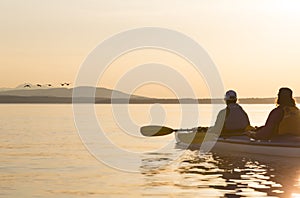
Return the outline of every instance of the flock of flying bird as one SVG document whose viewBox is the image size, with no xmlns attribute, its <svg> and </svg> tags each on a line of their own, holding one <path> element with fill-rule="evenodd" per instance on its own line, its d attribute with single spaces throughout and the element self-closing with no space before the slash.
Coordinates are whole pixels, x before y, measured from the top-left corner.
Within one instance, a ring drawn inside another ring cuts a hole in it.
<svg viewBox="0 0 300 198">
<path fill-rule="evenodd" d="M 36 84 L 37 87 L 44 87 L 42 86 L 52 87 L 52 84 L 46 84 L 44 85 L 40 84 Z M 60 83 L 61 86 L 68 86 L 72 83 Z M 26 84 L 25 83 L 24 88 L 31 88 L 31 85 L 30 84 Z"/>
</svg>

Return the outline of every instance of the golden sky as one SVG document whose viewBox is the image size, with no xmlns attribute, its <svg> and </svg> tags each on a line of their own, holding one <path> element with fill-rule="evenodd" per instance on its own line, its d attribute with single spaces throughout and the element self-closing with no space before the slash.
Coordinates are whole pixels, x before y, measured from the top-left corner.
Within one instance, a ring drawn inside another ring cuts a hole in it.
<svg viewBox="0 0 300 198">
<path fill-rule="evenodd" d="M 198 42 L 208 53 L 216 65 L 222 78 L 225 89 L 236 89 L 240 97 L 258 97 L 275 96 L 279 87 L 288 86 L 294 90 L 295 95 L 300 96 L 300 85 L 299 81 L 300 67 L 300 1 L 296 0 L 156 0 L 149 1 L 145 0 L 58 0 L 48 1 L 44 0 L 2 0 L 0 4 L 0 18 L 1 22 L 0 31 L 0 87 L 14 87 L 25 82 L 32 83 L 52 83 L 57 85 L 61 82 L 74 82 L 81 64 L 85 58 L 100 42 L 117 33 L 134 28 L 145 27 L 157 27 L 168 28 L 183 33 Z M 166 64 L 173 67 L 187 79 L 199 97 L 205 97 L 209 95 L 208 90 L 202 77 L 195 75 L 191 65 L 173 54 L 151 50 L 143 50 L 126 54 L 114 61 L 105 74 L 100 80 L 99 85 L 109 88 L 113 88 L 120 77 L 134 66 L 152 61 Z M 159 97 L 169 97 L 175 95 L 170 90 L 156 86 L 147 85 L 136 89 L 136 94 Z"/>
</svg>

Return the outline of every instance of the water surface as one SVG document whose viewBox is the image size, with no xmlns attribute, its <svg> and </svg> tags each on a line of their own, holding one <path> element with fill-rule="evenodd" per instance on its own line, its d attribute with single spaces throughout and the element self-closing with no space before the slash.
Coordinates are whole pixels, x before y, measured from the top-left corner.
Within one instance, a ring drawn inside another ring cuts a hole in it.
<svg viewBox="0 0 300 198">
<path fill-rule="evenodd" d="M 0 197 L 300 197 L 300 172 L 299 159 L 289 158 L 278 158 L 237 153 L 209 153 L 205 155 L 199 155 L 198 151 L 184 150 L 179 149 L 173 144 L 173 135 L 150 139 L 139 137 L 138 129 L 127 136 L 115 120 L 110 105 L 96 105 L 96 115 L 101 126 L 110 140 L 117 147 L 132 152 L 138 153 L 137 172 L 127 172 L 116 169 L 96 159 L 86 148 L 77 132 L 71 105 L 1 104 L 0 109 Z M 249 115 L 252 125 L 262 125 L 267 117 L 268 113 L 275 105 L 242 105 Z M 154 117 L 148 116 L 152 109 L 147 105 L 130 105 L 129 110 L 131 116 L 137 126 L 153 122 Z M 164 124 L 174 127 L 180 127 L 181 112 L 179 105 L 163 105 L 165 116 Z M 209 119 L 212 108 L 208 105 L 200 105 L 200 119 L 198 124 L 208 126 L 214 121 Z M 105 145 L 102 144 L 106 159 L 126 158 Z M 159 149 L 167 144 L 174 145 L 167 149 Z M 121 161 L 126 165 L 130 165 L 131 161 Z M 193 124 L 193 118 L 189 118 Z M 97 144 L 96 140 L 93 144 Z"/>
</svg>

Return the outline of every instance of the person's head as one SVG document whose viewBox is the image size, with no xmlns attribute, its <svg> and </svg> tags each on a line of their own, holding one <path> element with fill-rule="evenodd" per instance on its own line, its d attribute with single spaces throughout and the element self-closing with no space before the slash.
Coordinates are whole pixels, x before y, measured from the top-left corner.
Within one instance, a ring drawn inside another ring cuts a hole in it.
<svg viewBox="0 0 300 198">
<path fill-rule="evenodd" d="M 229 104 L 236 103 L 237 101 L 237 95 L 235 91 L 231 90 L 230 90 L 226 92 L 224 99 L 227 105 Z"/>
<path fill-rule="evenodd" d="M 280 88 L 278 94 L 277 104 L 281 106 L 296 106 L 295 101 L 293 98 L 292 94 L 293 94 L 292 90 L 288 88 L 284 87 L 282 88 Z"/>
</svg>

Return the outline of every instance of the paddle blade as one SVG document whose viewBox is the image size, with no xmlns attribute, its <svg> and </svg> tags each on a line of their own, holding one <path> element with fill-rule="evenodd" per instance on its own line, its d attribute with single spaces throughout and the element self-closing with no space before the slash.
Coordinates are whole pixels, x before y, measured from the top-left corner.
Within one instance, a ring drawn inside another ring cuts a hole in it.
<svg viewBox="0 0 300 198">
<path fill-rule="evenodd" d="M 147 137 L 158 136 L 162 136 L 171 134 L 174 130 L 170 128 L 163 126 L 149 125 L 151 126 L 145 126 L 141 127 L 140 131 L 143 136 L 149 136 Z"/>
</svg>

